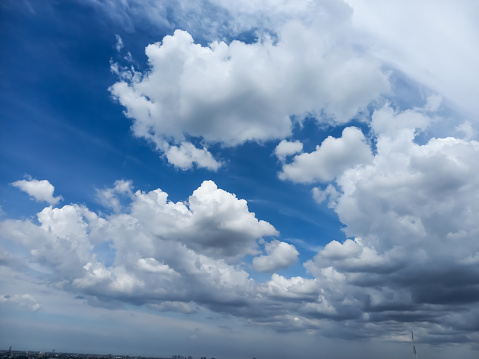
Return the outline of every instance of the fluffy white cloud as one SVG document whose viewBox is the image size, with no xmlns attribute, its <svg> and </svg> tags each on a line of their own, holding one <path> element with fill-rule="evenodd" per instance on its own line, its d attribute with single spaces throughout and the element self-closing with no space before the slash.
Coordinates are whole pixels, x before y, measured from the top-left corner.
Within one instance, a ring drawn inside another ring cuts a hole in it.
<svg viewBox="0 0 479 359">
<path fill-rule="evenodd" d="M 425 109 L 409 109 L 402 112 L 398 112 L 391 108 L 390 104 L 385 104 L 382 108 L 375 111 L 372 116 L 371 126 L 376 134 L 382 137 L 395 138 L 401 131 L 407 131 L 414 134 L 418 131 L 426 129 L 432 121 L 428 113 L 425 113 Z M 426 108 L 428 108 L 429 103 L 426 103 Z"/>
<path fill-rule="evenodd" d="M 46 265 L 51 271 L 51 278 L 59 283 L 66 279 L 79 275 L 82 271 L 84 264 L 94 259 L 93 250 L 95 243 L 101 240 L 101 229 L 106 221 L 84 207 L 76 205 L 67 205 L 61 208 L 47 207 L 37 214 L 38 225 L 29 220 L 6 220 L 0 224 L 3 237 L 12 240 L 28 249 L 33 261 Z"/>
<path fill-rule="evenodd" d="M 277 156 L 280 161 L 283 161 L 289 156 L 302 152 L 303 148 L 303 144 L 301 142 L 297 141 L 292 141 L 282 140 L 277 146 L 274 151 L 275 155 Z"/>
<path fill-rule="evenodd" d="M 443 331 L 443 341 L 453 341 L 457 332 L 473 341 L 472 333 L 465 329 L 476 316 L 473 304 L 479 302 L 479 291 L 476 280 L 478 273 L 476 266 L 479 249 L 476 239 L 479 233 L 477 214 L 479 210 L 479 142 L 450 138 L 432 138 L 425 144 L 414 143 L 417 128 L 424 128 L 431 121 L 420 109 L 397 112 L 386 106 L 374 112 L 372 126 L 377 135 L 377 152 L 372 162 L 343 172 L 336 180 L 337 191 L 328 191 L 337 197 L 331 203 L 345 227 L 346 234 L 352 238 L 342 243 L 334 241 L 325 246 L 306 266 L 326 292 L 326 298 L 339 315 L 358 315 L 358 322 L 375 323 L 369 328 L 374 331 L 379 330 L 381 321 L 404 322 L 421 320 L 425 339 L 433 341 L 439 339 L 434 333 L 435 329 Z M 454 315 L 454 321 L 449 314 L 453 305 L 461 314 Z M 327 280 L 331 275 L 335 278 L 334 283 Z"/>
<path fill-rule="evenodd" d="M 296 298 L 301 299 L 307 297 L 314 297 L 318 294 L 320 290 L 314 279 L 307 279 L 300 277 L 293 277 L 289 279 L 275 273 L 272 276 L 271 280 L 260 286 L 260 292 L 267 293 L 273 297 Z"/>
<path fill-rule="evenodd" d="M 194 164 L 201 168 L 206 168 L 212 170 L 217 170 L 221 165 L 221 163 L 215 160 L 210 152 L 205 148 L 199 149 L 195 147 L 195 146 L 188 142 L 183 142 L 178 146 L 171 146 L 165 151 L 168 162 L 177 167 L 183 170 L 192 168 Z"/>
<path fill-rule="evenodd" d="M 32 197 L 37 201 L 44 201 L 50 204 L 50 205 L 54 205 L 59 202 L 62 198 L 61 196 L 54 197 L 53 194 L 54 190 L 54 186 L 50 184 L 50 182 L 46 180 L 26 179 L 28 180 L 20 180 L 12 183 L 12 185 L 19 188 L 28 194 Z"/>
<path fill-rule="evenodd" d="M 312 193 L 313 197 L 316 202 L 321 203 L 328 199 L 328 206 L 331 207 L 335 207 L 337 198 L 339 194 L 336 188 L 332 184 L 328 184 L 328 186 L 323 191 L 320 187 L 315 187 L 312 189 Z"/>
<path fill-rule="evenodd" d="M 472 44 L 478 43 L 479 29 L 474 14 L 478 11 L 476 2 L 465 0 L 452 3 L 429 0 L 418 3 L 407 3 L 395 0 L 384 4 L 380 1 L 349 0 L 327 1 L 247 1 L 235 2 L 219 0 L 205 0 L 197 2 L 178 0 L 165 4 L 152 1 L 126 0 L 121 2 L 88 0 L 95 6 L 102 8 L 106 14 L 122 24 L 122 28 L 131 28 L 147 22 L 154 26 L 184 29 L 195 36 L 201 36 L 208 41 L 229 38 L 252 29 L 265 29 L 274 34 L 287 22 L 294 20 L 310 25 L 314 24 L 318 36 L 331 36 L 331 32 L 339 33 L 339 42 L 349 42 L 361 47 L 361 51 L 377 59 L 389 66 L 424 84 L 456 105 L 474 119 L 479 111 L 475 95 L 477 88 L 476 64 L 479 60 L 479 53 Z M 453 71 L 443 71 L 447 67 Z"/>
<path fill-rule="evenodd" d="M 247 302 L 249 295 L 254 289 L 254 282 L 245 271 L 236 265 L 239 259 L 248 254 L 255 255 L 258 251 L 257 241 L 266 236 L 279 235 L 274 227 L 267 222 L 256 219 L 254 213 L 249 212 L 246 201 L 220 189 L 212 181 L 205 181 L 190 197 L 188 201 L 174 203 L 167 200 L 167 194 L 159 189 L 147 193 L 139 191 L 133 193 L 131 181 L 116 181 L 114 188 L 98 192 L 106 198 L 105 204 L 118 210 L 109 216 L 101 217 L 84 207 L 75 204 L 57 208 L 47 207 L 37 214 L 38 224 L 30 220 L 6 220 L 0 223 L 1 239 L 13 241 L 28 250 L 28 264 L 41 272 L 44 278 L 57 287 L 72 290 L 94 298 L 122 299 L 137 304 L 153 305 L 156 310 L 177 310 L 188 313 L 191 302 L 203 306 L 222 311 L 241 302 Z M 96 253 L 96 247 L 108 241 L 114 258 L 108 266 Z M 126 195 L 129 205 L 117 205 L 117 197 Z M 15 262 L 10 259 L 3 261 L 5 265 Z"/>
<path fill-rule="evenodd" d="M 188 141 L 188 137 L 200 138 L 206 144 L 219 143 L 225 146 L 233 146 L 249 141 L 261 141 L 284 138 L 291 134 L 292 124 L 291 116 L 301 119 L 306 115 L 314 115 L 318 118 L 341 123 L 347 122 L 376 98 L 389 90 L 388 76 L 382 72 L 380 64 L 355 51 L 349 46 L 332 46 L 327 37 L 318 36 L 315 31 L 296 22 L 291 22 L 279 30 L 277 42 L 266 35 L 251 45 L 236 40 L 230 43 L 214 42 L 207 47 L 195 44 L 191 35 L 184 31 L 176 30 L 172 36 L 166 36 L 161 43 L 152 44 L 145 48 L 151 69 L 143 74 L 135 73 L 125 69 L 119 71 L 121 80 L 110 88 L 111 93 L 126 109 L 125 114 L 134 120 L 133 129 L 135 135 L 152 141 L 171 163 L 183 169 L 190 168 L 194 162 L 199 167 L 215 169 L 218 165 L 206 148 L 199 150 Z"/>
<path fill-rule="evenodd" d="M 342 138 L 334 138 L 330 136 L 324 140 L 321 146 L 317 146 L 315 151 L 311 153 L 305 153 L 295 156 L 291 163 L 284 164 L 282 171 L 278 176 L 282 179 L 287 179 L 295 182 L 308 183 L 318 181 L 330 181 L 341 174 L 346 170 L 357 165 L 362 165 L 368 163 L 372 160 L 372 156 L 371 151 L 360 129 L 353 127 L 348 127 L 343 130 Z"/>
<path fill-rule="evenodd" d="M 479 142 L 453 138 L 433 138 L 423 144 L 414 142 L 417 129 L 426 129 L 432 118 L 422 109 L 395 111 L 388 105 L 375 111 L 371 126 L 376 137 L 376 154 L 372 156 L 361 132 L 355 128 L 346 128 L 341 139 L 328 138 L 317 150 L 326 159 L 325 153 L 341 154 L 338 158 L 348 163 L 328 170 L 337 178 L 324 189 L 313 190 L 319 200 L 329 199 L 329 204 L 337 213 L 350 240 L 328 243 L 305 267 L 314 278 L 287 278 L 274 273 L 268 282 L 256 283 L 240 265 L 244 255 L 254 255 L 253 264 L 259 271 L 272 271 L 294 263 L 298 256 L 297 249 L 276 239 L 265 245 L 266 255 L 258 255 L 258 242 L 263 237 L 279 235 L 272 225 L 258 219 L 249 210 L 246 202 L 206 181 L 184 202 L 170 202 L 166 193 L 159 189 L 148 192 L 133 191 L 131 183 L 119 180 L 112 189 L 105 190 L 105 204 L 118 210 L 103 218 L 82 206 L 70 205 L 59 208 L 47 207 L 37 215 L 38 223 L 28 220 L 5 220 L 0 223 L 3 240 L 11 240 L 29 251 L 27 266 L 40 266 L 42 275 L 57 287 L 80 293 L 96 302 L 104 300 L 122 301 L 148 306 L 156 310 L 173 310 L 188 313 L 207 308 L 216 312 L 226 312 L 278 330 L 324 331 L 331 335 L 356 335 L 382 337 L 387 327 L 387 338 L 397 339 L 411 321 L 420 323 L 421 336 L 429 341 L 438 340 L 438 329 L 444 342 L 457 342 L 457 334 L 472 342 L 479 295 L 477 284 L 479 255 L 477 214 L 479 210 Z M 108 266 L 96 255 L 95 247 L 109 241 L 115 259 Z M 365 150 L 363 160 L 348 161 L 346 154 L 359 152 L 356 147 Z M 118 196 L 129 202 L 116 205 Z"/>
<path fill-rule="evenodd" d="M 218 258 L 228 258 L 233 260 L 246 254 L 256 254 L 257 250 L 256 240 L 265 236 L 274 236 L 279 234 L 272 225 L 264 221 L 256 219 L 254 213 L 249 212 L 246 201 L 237 199 L 236 196 L 218 188 L 213 181 L 205 181 L 190 197 L 187 203 L 173 203 L 167 200 L 167 194 L 159 189 L 147 193 L 137 192 L 131 208 L 131 214 L 137 222 L 146 228 L 158 238 L 178 241 L 190 248 L 201 253 Z"/>
<path fill-rule="evenodd" d="M 297 262 L 298 257 L 299 253 L 293 245 L 275 240 L 265 244 L 265 250 L 268 255 L 262 255 L 258 257 L 253 258 L 253 264 L 256 270 L 263 272 L 271 272 L 275 271 L 279 269 L 285 268 Z"/>
</svg>

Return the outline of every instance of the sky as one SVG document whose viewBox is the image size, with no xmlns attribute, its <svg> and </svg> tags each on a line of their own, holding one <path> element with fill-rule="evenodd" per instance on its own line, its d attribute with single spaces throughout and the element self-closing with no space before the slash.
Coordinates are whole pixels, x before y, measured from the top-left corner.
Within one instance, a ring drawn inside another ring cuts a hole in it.
<svg viewBox="0 0 479 359">
<path fill-rule="evenodd" d="M 234 359 L 247 358 L 399 358 L 412 357 L 411 330 L 419 358 L 477 358 L 479 337 L 479 74 L 479 5 L 476 1 L 282 0 L 168 0 L 3 0 L 0 7 L 0 349 L 15 349 L 170 357 L 174 354 Z"/>
</svg>

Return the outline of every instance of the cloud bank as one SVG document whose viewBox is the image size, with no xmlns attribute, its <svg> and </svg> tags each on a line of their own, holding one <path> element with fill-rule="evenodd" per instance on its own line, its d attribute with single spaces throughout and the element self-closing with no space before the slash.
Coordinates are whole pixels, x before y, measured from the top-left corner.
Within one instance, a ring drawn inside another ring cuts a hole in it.
<svg viewBox="0 0 479 359">
<path fill-rule="evenodd" d="M 117 181 L 114 187 L 99 191 L 99 195 L 114 212 L 102 217 L 82 205 L 72 204 L 57 208 L 47 207 L 37 214 L 38 225 L 30 220 L 3 220 L 0 226 L 4 238 L 20 244 L 29 250 L 28 262 L 50 269 L 47 276 L 53 285 L 89 298 L 93 302 L 108 300 L 150 306 L 156 310 L 192 313 L 204 309 L 231 314 L 278 331 L 313 331 L 340 337 L 381 337 L 401 341 L 404 332 L 412 321 L 425 342 L 472 342 L 476 341 L 479 294 L 477 265 L 479 248 L 475 240 L 479 234 L 477 218 L 479 185 L 479 142 L 452 138 L 433 138 L 421 145 L 414 141 L 417 128 L 427 126 L 429 116 L 419 109 L 400 112 L 386 105 L 373 113 L 371 126 L 377 137 L 375 154 L 368 153 L 362 162 L 352 161 L 348 168 L 335 171 L 335 179 L 323 194 L 339 217 L 349 238 L 343 242 L 331 241 L 303 264 L 311 277 L 287 277 L 273 273 L 270 280 L 258 283 L 243 266 L 247 256 L 255 256 L 252 261 L 254 269 L 260 272 L 274 272 L 296 263 L 299 253 L 294 246 L 276 239 L 264 243 L 263 238 L 280 236 L 275 228 L 249 211 L 246 202 L 206 181 L 184 202 L 170 202 L 166 193 L 159 189 L 148 192 L 133 191 L 131 182 Z M 324 142 L 344 141 L 350 135 L 361 146 L 366 146 L 358 128 L 347 128 L 340 139 L 327 138 Z M 109 265 L 96 249 L 107 241 L 115 256 Z M 128 205 L 120 205 L 114 199 L 119 195 L 130 199 Z M 36 306 L 30 298 L 11 296 L 3 299 L 17 298 Z M 313 158 L 321 166 L 322 156 Z M 262 242 L 265 254 L 260 253 Z M 314 180 L 322 182 L 321 175 Z"/>
</svg>

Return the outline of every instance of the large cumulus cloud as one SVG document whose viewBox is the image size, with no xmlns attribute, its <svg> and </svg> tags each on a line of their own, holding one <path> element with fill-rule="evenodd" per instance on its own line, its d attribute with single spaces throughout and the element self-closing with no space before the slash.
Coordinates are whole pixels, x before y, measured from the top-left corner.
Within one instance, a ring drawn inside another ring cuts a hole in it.
<svg viewBox="0 0 479 359">
<path fill-rule="evenodd" d="M 111 93 L 125 108 L 125 114 L 133 120 L 134 135 L 151 140 L 173 165 L 185 169 L 195 166 L 216 169 L 221 165 L 207 149 L 210 144 L 218 143 L 224 146 L 234 146 L 249 141 L 263 141 L 284 138 L 292 134 L 293 116 L 299 121 L 306 116 L 313 116 L 321 121 L 346 122 L 366 108 L 368 104 L 389 90 L 388 75 L 383 72 L 379 63 L 355 50 L 347 43 L 340 45 L 331 42 L 328 35 L 318 36 L 316 31 L 297 22 L 290 22 L 280 29 L 275 40 L 267 34 L 250 44 L 239 41 L 228 43 L 215 41 L 208 46 L 196 44 L 190 34 L 184 31 L 176 30 L 173 35 L 164 37 L 162 42 L 149 45 L 146 49 L 150 69 L 142 73 L 114 66 L 121 80 L 110 88 Z M 200 148 L 192 144 L 192 139 L 200 139 Z"/>
<path fill-rule="evenodd" d="M 43 268 L 38 275 L 57 287 L 87 295 L 93 300 L 113 300 L 152 305 L 154 309 L 165 310 L 193 311 L 196 305 L 219 307 L 247 303 L 255 283 L 238 263 L 246 255 L 257 255 L 262 238 L 280 235 L 272 225 L 255 217 L 248 209 L 246 201 L 218 188 L 212 181 L 206 181 L 184 202 L 173 203 L 167 199 L 168 195 L 159 189 L 148 192 L 132 191 L 132 182 L 117 181 L 113 188 L 101 190 L 97 196 L 115 211 L 110 216 L 102 217 L 82 205 L 72 204 L 57 208 L 47 207 L 37 214 L 36 220 L 4 220 L 0 225 L 3 240 L 11 241 L 28 250 L 26 266 L 33 265 Z M 119 205 L 119 196 L 125 194 L 130 197 L 130 204 L 124 207 Z M 110 249 L 106 255 L 98 249 L 106 246 Z"/>
<path fill-rule="evenodd" d="M 349 168 L 337 178 L 335 186 L 316 190 L 322 193 L 321 200 L 327 199 L 345 226 L 344 231 L 350 239 L 342 243 L 334 241 L 326 245 L 306 266 L 328 293 L 327 298 L 337 313 L 348 313 L 361 322 L 370 322 L 373 332 L 386 323 L 404 323 L 413 322 L 423 330 L 422 335 L 429 340 L 455 341 L 459 333 L 465 341 L 473 341 L 476 335 L 475 321 L 479 299 L 479 273 L 477 269 L 479 222 L 479 142 L 455 138 L 432 138 L 424 144 L 415 143 L 416 134 L 433 121 L 427 109 L 415 109 L 399 112 L 386 105 L 373 113 L 371 127 L 376 136 L 376 152 L 373 161 Z"/>
</svg>

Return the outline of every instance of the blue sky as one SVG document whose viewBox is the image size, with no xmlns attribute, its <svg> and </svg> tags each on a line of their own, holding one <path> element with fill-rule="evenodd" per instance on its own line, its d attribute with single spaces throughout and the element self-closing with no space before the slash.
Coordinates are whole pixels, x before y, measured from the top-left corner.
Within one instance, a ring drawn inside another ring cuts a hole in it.
<svg viewBox="0 0 479 359">
<path fill-rule="evenodd" d="M 165 356 L 174 354 L 228 358 L 266 358 L 324 354 L 327 358 L 399 358 L 411 352 L 410 329 L 414 330 L 421 358 L 477 357 L 479 309 L 478 236 L 479 191 L 478 92 L 479 30 L 473 14 L 479 9 L 473 1 L 407 3 L 352 0 L 296 1 L 151 1 L 128 0 L 48 1 L 8 0 L 1 3 L 0 218 L 0 346 L 27 349 Z"/>
</svg>

